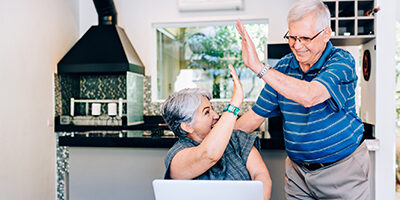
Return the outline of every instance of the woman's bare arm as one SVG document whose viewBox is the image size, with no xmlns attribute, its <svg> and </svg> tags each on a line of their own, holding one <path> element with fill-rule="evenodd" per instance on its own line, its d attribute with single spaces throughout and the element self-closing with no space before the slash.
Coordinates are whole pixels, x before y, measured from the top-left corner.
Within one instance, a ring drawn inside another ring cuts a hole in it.
<svg viewBox="0 0 400 200">
<path fill-rule="evenodd" d="M 252 179 L 253 180 L 257 180 L 262 182 L 263 183 L 263 187 L 264 197 L 265 200 L 270 199 L 272 187 L 272 183 L 269 172 L 258 150 L 253 146 L 250 152 L 246 165 Z"/>
</svg>

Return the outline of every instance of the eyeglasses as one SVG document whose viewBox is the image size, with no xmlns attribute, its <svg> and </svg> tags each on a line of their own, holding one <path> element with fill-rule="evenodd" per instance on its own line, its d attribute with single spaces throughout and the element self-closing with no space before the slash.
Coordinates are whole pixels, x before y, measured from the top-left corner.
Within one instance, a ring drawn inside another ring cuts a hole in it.
<svg viewBox="0 0 400 200">
<path fill-rule="evenodd" d="M 284 38 L 288 40 L 288 42 L 292 44 L 296 42 L 297 40 L 304 45 L 306 45 L 310 44 L 312 40 L 316 38 L 319 34 L 323 32 L 326 28 L 324 28 L 324 29 L 317 33 L 317 34 L 310 38 L 311 37 L 299 36 L 294 36 L 289 34 L 289 32 L 287 32 L 284 36 Z"/>
</svg>

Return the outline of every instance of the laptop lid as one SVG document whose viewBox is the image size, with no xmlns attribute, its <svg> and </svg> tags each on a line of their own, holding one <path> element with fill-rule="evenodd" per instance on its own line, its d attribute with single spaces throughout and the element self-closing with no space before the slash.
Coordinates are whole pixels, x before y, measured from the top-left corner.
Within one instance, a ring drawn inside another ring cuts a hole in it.
<svg viewBox="0 0 400 200">
<path fill-rule="evenodd" d="M 167 180 L 157 179 L 153 181 L 153 187 L 156 200 L 221 200 L 225 199 L 234 200 L 263 200 L 263 186 L 261 181 L 242 181 L 220 180 Z"/>
</svg>

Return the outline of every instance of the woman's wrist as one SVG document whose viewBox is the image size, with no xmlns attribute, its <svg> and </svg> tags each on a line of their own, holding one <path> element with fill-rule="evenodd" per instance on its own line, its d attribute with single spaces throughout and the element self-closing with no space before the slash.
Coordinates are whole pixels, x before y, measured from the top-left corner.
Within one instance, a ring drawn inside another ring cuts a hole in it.
<svg viewBox="0 0 400 200">
<path fill-rule="evenodd" d="M 231 104 L 228 104 L 224 107 L 223 112 L 224 112 L 226 111 L 235 115 L 236 116 L 237 116 L 240 110 L 240 108 Z"/>
<path fill-rule="evenodd" d="M 231 102 L 229 104 L 239 108 L 240 107 L 242 102 L 237 101 L 233 100 L 231 100 Z"/>
</svg>

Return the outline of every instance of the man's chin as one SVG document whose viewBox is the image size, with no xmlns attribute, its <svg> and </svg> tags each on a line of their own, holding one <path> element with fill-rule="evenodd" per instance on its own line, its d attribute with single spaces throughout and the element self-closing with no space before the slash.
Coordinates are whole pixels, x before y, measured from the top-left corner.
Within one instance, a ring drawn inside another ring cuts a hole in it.
<svg viewBox="0 0 400 200">
<path fill-rule="evenodd" d="M 307 55 L 303 54 L 295 54 L 295 56 L 298 62 L 300 63 L 306 61 Z"/>
</svg>

